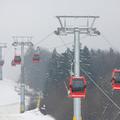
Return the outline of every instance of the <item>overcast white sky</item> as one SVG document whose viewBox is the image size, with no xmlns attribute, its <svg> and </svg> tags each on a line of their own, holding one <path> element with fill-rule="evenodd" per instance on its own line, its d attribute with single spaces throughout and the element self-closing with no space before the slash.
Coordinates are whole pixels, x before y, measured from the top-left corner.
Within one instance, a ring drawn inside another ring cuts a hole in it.
<svg viewBox="0 0 120 120">
<path fill-rule="evenodd" d="M 120 1 L 118 0 L 0 0 L 0 42 L 5 42 L 8 44 L 8 48 L 4 51 L 5 55 L 5 59 L 8 59 L 7 63 L 5 67 L 5 73 L 8 73 L 9 71 L 7 68 L 8 63 L 10 63 L 13 55 L 13 47 L 12 49 L 11 44 L 13 41 L 12 36 L 17 35 L 29 35 L 34 37 L 32 42 L 36 43 L 42 39 L 48 34 L 55 30 L 59 25 L 58 20 L 54 17 L 57 15 L 97 15 L 101 17 L 95 22 L 98 24 L 96 24 L 101 33 L 109 40 L 112 45 L 113 46 L 111 46 L 106 42 L 102 36 L 98 37 L 90 37 L 83 39 L 81 39 L 83 46 L 86 45 L 91 48 L 98 48 L 107 49 L 110 47 L 116 48 L 116 49 L 120 51 L 119 47 L 120 43 L 120 12 Z M 40 44 L 39 45 L 43 47 L 50 48 L 56 46 L 63 45 L 63 44 L 59 38 L 58 36 L 52 35 L 52 36 L 48 38 L 49 39 L 45 41 Z M 69 37 L 62 37 L 66 44 L 67 43 L 74 40 L 72 36 L 67 36 Z M 63 51 L 66 47 L 62 47 L 57 50 L 59 51 Z"/>
</svg>

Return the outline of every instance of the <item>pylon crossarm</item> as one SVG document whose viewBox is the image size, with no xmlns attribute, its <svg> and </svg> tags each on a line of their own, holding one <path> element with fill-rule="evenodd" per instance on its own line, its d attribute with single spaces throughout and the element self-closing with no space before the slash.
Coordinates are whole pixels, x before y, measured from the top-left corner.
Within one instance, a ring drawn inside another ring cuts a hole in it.
<svg viewBox="0 0 120 120">
<path fill-rule="evenodd" d="M 58 18 L 99 18 L 99 16 L 55 16 Z"/>
<path fill-rule="evenodd" d="M 59 26 L 55 32 L 56 35 L 61 35 L 74 34 L 75 27 L 76 28 L 78 28 L 80 32 L 80 34 L 87 34 L 91 36 L 101 35 L 99 34 L 101 33 L 97 30 L 95 29 L 97 28 L 93 27 L 96 19 L 100 17 L 98 16 L 56 16 L 60 24 L 60 28 Z M 75 21 L 74 20 L 76 19 L 78 20 L 78 24 L 77 25 L 73 27 L 70 21 L 72 20 L 74 21 L 71 21 L 74 23 Z M 83 26 L 84 25 L 80 25 L 80 21 L 83 20 L 85 19 L 86 24 Z"/>
<path fill-rule="evenodd" d="M 29 46 L 33 46 L 33 43 L 31 42 L 13 42 L 12 45 L 15 46 L 22 46 L 20 45 Z"/>
<path fill-rule="evenodd" d="M 83 27 L 85 28 L 78 28 L 81 34 L 87 34 L 91 36 L 101 35 L 100 34 L 100 32 L 95 29 L 97 28 L 89 28 L 85 27 L 87 28 Z M 58 35 L 62 35 L 73 34 L 74 33 L 74 29 L 76 28 L 63 28 L 59 27 L 58 27 L 56 32 L 55 30 L 55 34 Z"/>
</svg>

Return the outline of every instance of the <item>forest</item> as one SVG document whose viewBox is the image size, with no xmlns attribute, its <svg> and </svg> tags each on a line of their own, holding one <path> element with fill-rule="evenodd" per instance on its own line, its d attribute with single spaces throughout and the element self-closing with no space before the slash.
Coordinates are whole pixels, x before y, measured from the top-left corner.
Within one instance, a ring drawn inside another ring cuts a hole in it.
<svg viewBox="0 0 120 120">
<path fill-rule="evenodd" d="M 43 97 L 41 98 L 41 102 L 40 107 L 42 106 L 41 105 L 45 104 L 47 108 L 47 114 L 49 114 L 56 118 L 58 120 L 69 120 L 72 118 L 73 110 L 73 100 L 67 97 L 67 92 L 64 82 L 68 87 L 68 77 L 72 74 L 70 73 L 74 73 L 74 60 L 73 62 L 74 54 L 74 49 L 67 48 L 63 53 L 58 53 L 56 48 L 51 52 L 48 51 L 42 48 L 40 48 L 40 62 L 35 64 L 32 64 L 32 60 L 31 60 L 33 53 L 34 55 L 35 49 L 33 48 L 29 48 L 25 56 L 25 77 L 26 85 L 38 92 L 39 91 L 43 92 Z M 80 71 L 81 75 L 84 75 L 87 80 L 87 94 L 85 99 L 82 99 L 82 110 L 83 120 L 104 120 L 102 119 L 109 120 L 113 120 L 118 113 L 118 109 L 111 103 L 111 101 L 99 91 L 89 78 L 90 77 L 103 89 L 105 93 L 111 97 L 116 103 L 116 104 L 120 105 L 119 100 L 120 98 L 119 93 L 112 93 L 111 83 L 111 79 L 112 69 L 120 67 L 120 53 L 116 51 L 114 51 L 111 47 L 109 50 L 105 50 L 97 49 L 99 50 L 90 49 L 86 46 L 84 46 L 84 47 L 80 49 Z M 31 100 L 30 107 L 31 109 L 35 107 L 33 100 L 32 98 Z M 83 69 L 87 74 L 87 75 L 82 71 Z M 31 98 L 33 97 L 32 95 Z"/>
</svg>

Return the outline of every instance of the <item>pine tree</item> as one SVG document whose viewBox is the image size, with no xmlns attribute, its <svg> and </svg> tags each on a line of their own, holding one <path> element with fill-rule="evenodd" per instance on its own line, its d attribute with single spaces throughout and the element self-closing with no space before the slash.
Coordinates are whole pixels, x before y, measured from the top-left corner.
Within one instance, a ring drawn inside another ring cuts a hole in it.
<svg viewBox="0 0 120 120">
<path fill-rule="evenodd" d="M 60 66 L 59 57 L 60 59 L 60 54 L 57 53 L 56 49 L 54 49 L 52 55 L 51 60 L 50 58 L 49 68 L 50 78 L 55 81 L 57 81 L 59 78 L 59 71 L 58 70 Z"/>
<path fill-rule="evenodd" d="M 73 56 L 72 57 L 72 53 L 68 47 L 67 50 L 63 53 L 62 54 L 60 58 L 60 66 L 59 70 L 60 74 L 62 77 L 62 79 L 66 79 L 70 74 L 71 65 Z"/>
<path fill-rule="evenodd" d="M 91 58 L 89 50 L 86 45 L 85 47 L 84 45 L 84 48 L 79 51 L 81 51 L 80 54 L 81 52 L 80 57 L 80 64 L 82 68 L 83 69 L 89 74 L 91 74 L 90 63 L 91 65 Z M 82 74 L 82 71 L 81 72 Z"/>
</svg>

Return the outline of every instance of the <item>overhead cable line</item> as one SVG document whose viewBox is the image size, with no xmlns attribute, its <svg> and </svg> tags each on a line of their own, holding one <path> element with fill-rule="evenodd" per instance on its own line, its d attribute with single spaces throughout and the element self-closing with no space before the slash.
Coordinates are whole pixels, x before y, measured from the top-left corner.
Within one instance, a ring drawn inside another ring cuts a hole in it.
<svg viewBox="0 0 120 120">
<path fill-rule="evenodd" d="M 81 68 L 81 69 L 83 72 L 84 73 L 87 75 L 91 82 L 93 82 L 93 83 L 101 92 L 101 94 L 102 92 L 104 96 L 108 98 L 115 107 L 120 111 L 120 107 L 116 102 L 115 103 L 113 99 L 112 101 L 112 98 L 107 94 L 106 93 L 98 84 L 94 81 L 90 75 L 88 75 L 88 74 L 85 70 Z"/>
<path fill-rule="evenodd" d="M 61 37 L 59 35 L 60 40 L 61 40 L 63 45 L 64 45 L 65 48 L 68 48 L 67 45 Z"/>
<path fill-rule="evenodd" d="M 117 48 L 114 46 L 113 45 L 105 35 L 101 33 L 101 37 L 103 38 L 106 43 L 109 43 L 107 44 L 111 47 L 109 48 Z"/>
<path fill-rule="evenodd" d="M 39 44 L 48 39 L 48 37 L 49 37 L 55 32 L 53 31 L 51 32 L 45 36 L 45 37 L 35 44 L 35 46 Z"/>
<path fill-rule="evenodd" d="M 60 37 L 60 39 L 63 45 L 55 46 L 48 49 L 57 48 L 65 47 L 68 48 L 67 45 L 70 45 L 74 43 L 72 42 L 65 43 L 63 39 Z M 83 39 L 89 36 L 86 35 L 80 38 Z"/>
<path fill-rule="evenodd" d="M 49 48 L 47 49 L 58 48 L 64 47 L 68 48 L 67 45 L 69 45 L 73 43 L 74 42 L 71 42 L 65 43 L 63 39 L 59 36 L 60 40 L 61 40 L 63 45 L 61 45 Z M 41 43 L 48 39 L 53 33 L 54 35 L 54 31 L 53 31 L 48 34 L 42 39 L 38 42 L 33 45 L 36 46 Z M 81 38 L 82 39 L 87 37 L 88 36 L 86 35 Z"/>
</svg>

